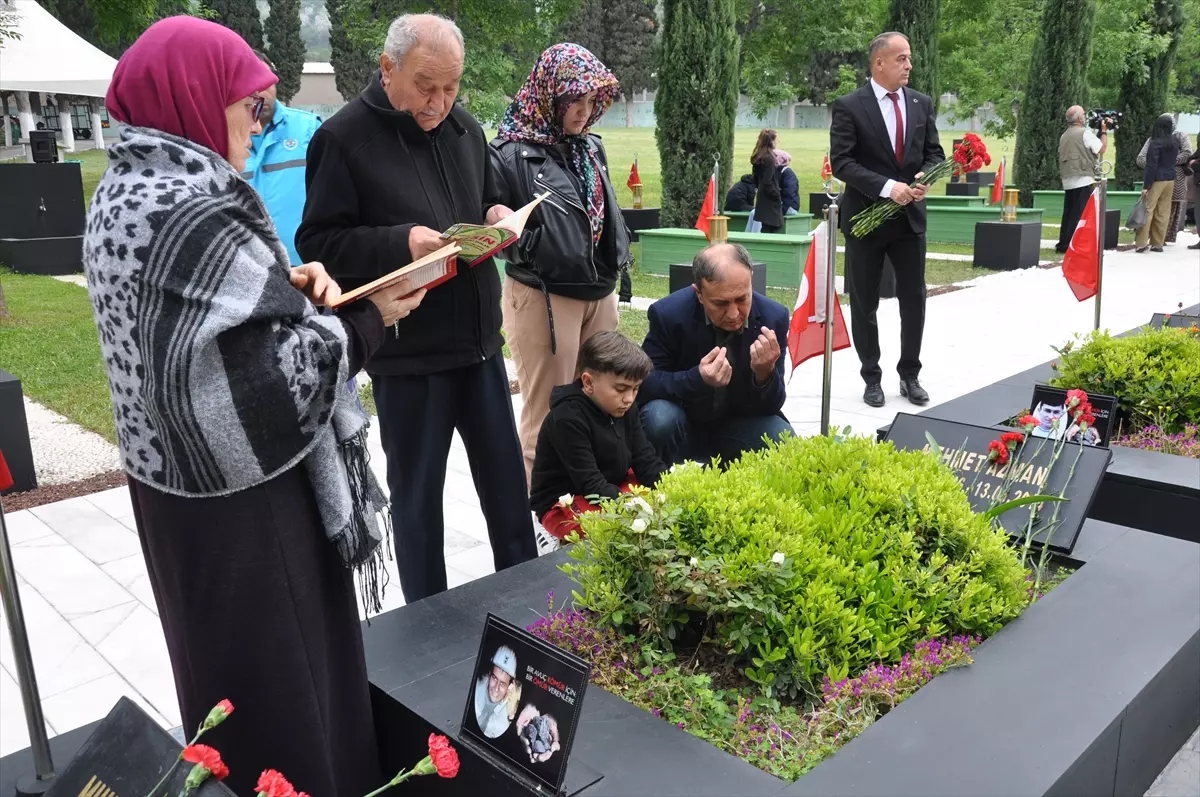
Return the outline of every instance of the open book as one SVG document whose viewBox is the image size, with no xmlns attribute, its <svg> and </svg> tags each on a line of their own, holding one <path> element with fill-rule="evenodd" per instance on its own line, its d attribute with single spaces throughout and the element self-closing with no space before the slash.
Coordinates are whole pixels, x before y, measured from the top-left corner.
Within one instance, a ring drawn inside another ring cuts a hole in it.
<svg viewBox="0 0 1200 797">
<path fill-rule="evenodd" d="M 516 211 L 511 215 L 490 226 L 462 223 L 454 224 L 442 234 L 443 238 L 452 241 L 461 247 L 461 257 L 472 267 L 485 258 L 505 248 L 519 238 L 534 208 L 548 196 L 548 192 L 538 196 L 531 202 Z"/>
<path fill-rule="evenodd" d="M 373 293 L 391 286 L 407 278 L 411 287 L 410 294 L 422 288 L 431 288 L 453 277 L 457 272 L 457 256 L 461 250 L 457 244 L 451 243 L 409 264 L 352 291 L 343 294 L 335 301 L 330 304 L 331 308 L 336 309 Z"/>
</svg>

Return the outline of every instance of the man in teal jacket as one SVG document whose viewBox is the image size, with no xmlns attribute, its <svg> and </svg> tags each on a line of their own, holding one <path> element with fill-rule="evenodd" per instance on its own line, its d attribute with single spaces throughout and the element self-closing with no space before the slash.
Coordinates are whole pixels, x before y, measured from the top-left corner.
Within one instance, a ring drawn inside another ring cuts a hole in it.
<svg viewBox="0 0 1200 797">
<path fill-rule="evenodd" d="M 251 152 L 242 175 L 259 193 L 288 252 L 291 265 L 301 265 L 294 242 L 305 204 L 306 155 L 310 140 L 323 121 L 314 114 L 288 107 L 276 98 L 276 85 L 261 93 L 265 101 L 259 118 L 263 132 L 251 138 Z M 275 72 L 274 66 L 265 55 L 258 53 L 260 59 Z"/>
</svg>

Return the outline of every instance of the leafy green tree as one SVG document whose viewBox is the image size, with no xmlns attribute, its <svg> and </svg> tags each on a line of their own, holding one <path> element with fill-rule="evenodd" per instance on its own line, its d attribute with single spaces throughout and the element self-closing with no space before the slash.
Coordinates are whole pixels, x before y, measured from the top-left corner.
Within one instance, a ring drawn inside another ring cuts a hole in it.
<svg viewBox="0 0 1200 797">
<path fill-rule="evenodd" d="M 566 18 L 559 28 L 557 39 L 582 45 L 591 51 L 611 69 L 619 80 L 626 102 L 626 126 L 632 126 L 633 95 L 636 91 L 654 88 L 657 23 L 654 0 L 581 0 L 576 10 Z"/>
<path fill-rule="evenodd" d="M 263 26 L 255 0 L 207 0 L 207 4 L 215 14 L 214 20 L 238 33 L 252 47 L 261 51 L 263 47 Z M 105 0 L 105 2 L 124 2 L 124 0 Z"/>
<path fill-rule="evenodd" d="M 270 0 L 270 9 L 269 16 L 265 24 L 265 34 L 269 46 L 268 54 L 275 67 L 279 80 L 277 88 L 279 98 L 287 103 L 299 90 L 305 55 L 305 47 L 300 35 L 299 0 Z"/>
<path fill-rule="evenodd" d="M 913 68 L 910 77 L 909 86 L 932 97 L 935 113 L 938 107 L 940 95 L 938 77 L 938 43 L 940 0 L 892 0 L 888 29 L 903 33 L 909 40 L 912 53 Z"/>
<path fill-rule="evenodd" d="M 1029 66 L 1026 95 L 1018 118 L 1017 182 L 1021 189 L 1022 206 L 1031 207 L 1035 190 L 1059 187 L 1058 140 L 1064 130 L 1064 113 L 1073 104 L 1086 105 L 1088 100 L 1088 72 L 1092 50 L 1092 34 L 1096 11 L 1096 0 L 1051 0 L 1044 7 Z"/>
<path fill-rule="evenodd" d="M 1183 20 L 1183 10 L 1181 0 L 1153 0 L 1152 6 L 1144 11 L 1140 19 L 1152 37 L 1152 45 L 1142 52 L 1143 59 L 1128 65 L 1120 85 L 1117 107 L 1124 115 L 1119 136 L 1124 145 L 1117 148 L 1116 159 L 1116 179 L 1118 188 L 1129 189 L 1142 177 L 1143 170 L 1136 165 L 1136 157 L 1144 140 L 1149 134 L 1156 118 L 1168 110 L 1168 100 L 1175 58 L 1179 47 Z"/>
<path fill-rule="evenodd" d="M 664 226 L 685 227 L 694 224 L 715 159 L 720 156 L 718 195 L 729 186 L 732 173 L 733 134 L 739 98 L 737 76 L 739 47 L 733 0 L 663 0 L 663 37 L 658 70 L 658 88 L 655 99 L 656 135 L 663 175 L 662 219 Z"/>
</svg>

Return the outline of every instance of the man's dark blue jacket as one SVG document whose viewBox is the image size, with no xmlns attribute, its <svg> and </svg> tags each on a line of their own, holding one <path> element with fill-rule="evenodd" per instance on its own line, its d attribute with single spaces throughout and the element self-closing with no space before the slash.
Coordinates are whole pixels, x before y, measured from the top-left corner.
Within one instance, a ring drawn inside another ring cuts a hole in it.
<svg viewBox="0 0 1200 797">
<path fill-rule="evenodd" d="M 655 302 L 648 310 L 649 330 L 642 347 L 653 362 L 654 369 L 642 384 L 638 399 L 641 404 L 657 399 L 667 399 L 683 406 L 692 421 L 714 421 L 724 417 L 752 417 L 779 414 L 786 397 L 784 378 L 787 338 L 790 318 L 786 307 L 767 297 L 754 292 L 747 326 L 738 339 L 737 351 L 733 353 L 734 370 L 727 388 L 729 393 L 722 412 L 713 412 L 714 390 L 702 381 L 699 369 L 700 360 L 714 347 L 714 329 L 707 321 L 705 312 L 690 285 Z M 763 386 L 755 386 L 750 365 L 750 346 L 757 338 L 763 326 L 773 329 L 782 351 L 771 376 Z"/>
</svg>

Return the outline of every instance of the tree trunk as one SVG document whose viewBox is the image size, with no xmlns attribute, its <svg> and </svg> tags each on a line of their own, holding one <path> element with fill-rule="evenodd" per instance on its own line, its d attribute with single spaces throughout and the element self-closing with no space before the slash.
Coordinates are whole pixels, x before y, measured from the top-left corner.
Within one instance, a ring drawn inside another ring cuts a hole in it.
<svg viewBox="0 0 1200 797">
<path fill-rule="evenodd" d="M 25 91 L 18 91 L 17 96 L 18 115 L 20 121 L 21 135 L 23 139 L 28 140 L 30 131 L 35 129 L 29 93 Z"/>
<path fill-rule="evenodd" d="M 625 94 L 625 124 L 626 128 L 630 128 L 634 127 L 634 118 L 635 120 L 633 95 L 632 92 Z"/>
<path fill-rule="evenodd" d="M 796 105 L 794 101 L 789 101 L 787 104 L 787 125 L 788 129 L 795 129 L 796 125 Z"/>
<path fill-rule="evenodd" d="M 56 96 L 56 105 L 58 112 L 61 136 L 63 149 L 67 152 L 75 152 L 75 146 L 72 113 L 71 96 L 60 94 Z"/>
</svg>

